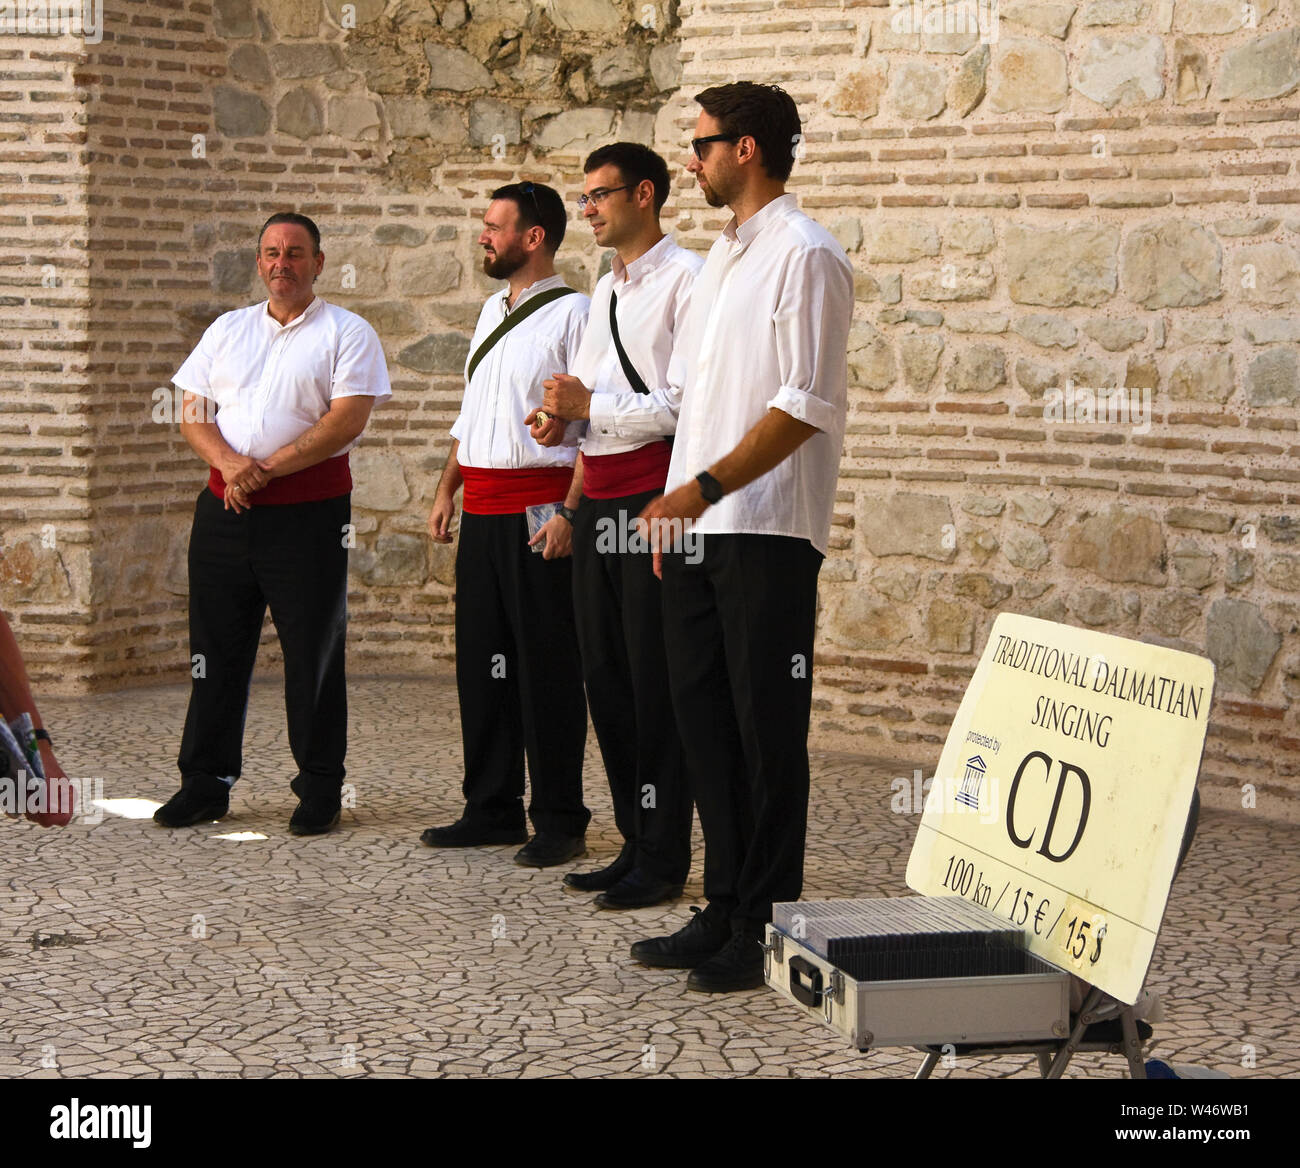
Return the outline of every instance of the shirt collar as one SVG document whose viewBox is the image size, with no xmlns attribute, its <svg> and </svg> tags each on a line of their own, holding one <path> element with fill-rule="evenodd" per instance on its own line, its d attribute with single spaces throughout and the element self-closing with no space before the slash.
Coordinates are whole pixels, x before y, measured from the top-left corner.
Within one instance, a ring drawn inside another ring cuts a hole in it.
<svg viewBox="0 0 1300 1168">
<path fill-rule="evenodd" d="M 786 193 L 772 200 L 738 227 L 734 215 L 723 230 L 722 234 L 734 248 L 746 249 L 760 231 L 773 220 L 781 216 L 787 210 L 797 208 L 797 201 L 793 193 Z"/>
<path fill-rule="evenodd" d="M 504 316 L 517 310 L 527 299 L 534 295 L 551 289 L 565 286 L 563 276 L 558 273 L 554 275 L 535 282 L 527 287 L 522 291 L 512 307 L 508 306 L 509 288 L 504 289 L 499 295 Z"/>
<path fill-rule="evenodd" d="M 269 298 L 264 302 L 262 307 L 265 320 L 277 330 L 291 328 L 313 316 L 324 302 L 319 296 L 314 296 L 313 300 L 301 314 L 285 325 L 281 325 L 269 312 Z"/>
<path fill-rule="evenodd" d="M 616 253 L 612 260 L 611 267 L 616 284 L 632 283 L 646 275 L 665 262 L 675 243 L 671 233 L 666 233 L 663 238 L 630 264 L 626 265 Z"/>
</svg>

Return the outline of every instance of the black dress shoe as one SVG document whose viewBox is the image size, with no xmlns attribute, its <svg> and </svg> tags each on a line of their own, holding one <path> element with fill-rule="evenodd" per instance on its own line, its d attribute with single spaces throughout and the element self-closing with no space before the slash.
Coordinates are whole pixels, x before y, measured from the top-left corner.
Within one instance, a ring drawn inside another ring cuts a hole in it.
<svg viewBox="0 0 1300 1168">
<path fill-rule="evenodd" d="M 714 993 L 736 992 L 758 988 L 764 985 L 763 954 L 760 942 L 750 929 L 734 933 L 724 947 L 708 960 L 694 968 L 687 979 L 687 988 L 696 991 Z"/>
<path fill-rule="evenodd" d="M 634 870 L 606 891 L 595 897 L 594 904 L 603 909 L 630 909 L 653 906 L 681 896 L 684 885 L 671 883 L 647 876 L 638 869 Z"/>
<path fill-rule="evenodd" d="M 574 837 L 539 832 L 514 856 L 514 862 L 522 866 L 544 868 L 558 865 L 586 854 L 585 835 Z"/>
<path fill-rule="evenodd" d="M 563 883 L 566 888 L 582 892 L 602 892 L 613 887 L 632 871 L 634 864 L 634 846 L 630 843 L 625 843 L 617 858 L 610 864 L 601 869 L 586 873 L 570 872 L 563 877 Z"/>
<path fill-rule="evenodd" d="M 707 961 L 727 944 L 731 934 L 729 921 L 720 918 L 709 906 L 703 910 L 691 905 L 692 918 L 684 927 L 669 936 L 636 942 L 631 946 L 631 956 L 642 964 L 655 967 L 693 969 Z"/>
<path fill-rule="evenodd" d="M 167 803 L 157 809 L 153 816 L 154 821 L 163 827 L 174 828 L 191 826 L 203 822 L 219 820 L 228 813 L 229 797 L 229 786 L 219 780 L 214 781 L 218 790 L 210 784 L 193 783 L 182 787 Z"/>
<path fill-rule="evenodd" d="M 525 827 L 508 828 L 477 825 L 463 818 L 446 827 L 432 827 L 421 833 L 420 842 L 431 847 L 466 847 L 520 844 L 528 839 Z"/>
<path fill-rule="evenodd" d="M 323 834 L 330 831 L 340 822 L 341 800 L 336 797 L 313 797 L 301 799 L 289 822 L 289 830 L 292 835 L 302 836 Z"/>
</svg>

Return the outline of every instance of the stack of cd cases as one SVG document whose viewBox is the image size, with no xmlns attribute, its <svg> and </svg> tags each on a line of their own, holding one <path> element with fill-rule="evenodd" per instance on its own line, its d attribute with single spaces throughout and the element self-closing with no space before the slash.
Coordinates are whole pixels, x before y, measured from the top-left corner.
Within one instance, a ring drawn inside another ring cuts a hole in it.
<svg viewBox="0 0 1300 1168">
<path fill-rule="evenodd" d="M 980 905 L 955 897 L 914 897 L 775 903 L 772 926 L 859 982 L 990 976 L 1039 972 L 1045 966 L 1025 948 L 1023 931 Z"/>
</svg>

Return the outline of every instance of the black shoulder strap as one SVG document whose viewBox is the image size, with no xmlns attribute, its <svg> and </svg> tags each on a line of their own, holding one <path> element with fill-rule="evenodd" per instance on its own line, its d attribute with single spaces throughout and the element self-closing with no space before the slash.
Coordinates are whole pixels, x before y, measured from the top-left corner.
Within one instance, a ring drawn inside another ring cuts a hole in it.
<svg viewBox="0 0 1300 1168">
<path fill-rule="evenodd" d="M 568 287 L 562 287 L 537 294 L 529 299 L 521 308 L 507 315 L 471 356 L 466 375 L 467 383 L 471 378 L 478 365 L 493 347 L 511 330 L 536 311 L 562 297 L 577 291 Z"/>
<path fill-rule="evenodd" d="M 616 309 L 617 297 L 611 286 L 609 318 L 610 330 L 623 371 L 634 391 L 640 394 L 648 394 L 649 390 L 646 384 L 630 361 L 622 344 L 618 327 Z"/>
</svg>

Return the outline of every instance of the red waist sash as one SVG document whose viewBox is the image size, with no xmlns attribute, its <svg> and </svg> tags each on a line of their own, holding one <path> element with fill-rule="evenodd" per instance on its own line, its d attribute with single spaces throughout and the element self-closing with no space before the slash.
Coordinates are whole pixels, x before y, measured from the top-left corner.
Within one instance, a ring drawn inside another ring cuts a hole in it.
<svg viewBox="0 0 1300 1168">
<path fill-rule="evenodd" d="M 464 487 L 462 506 L 466 513 L 481 515 L 521 514 L 527 507 L 537 504 L 563 501 L 573 477 L 573 469 L 567 466 L 512 469 L 484 468 L 461 465 Z"/>
<path fill-rule="evenodd" d="M 672 448 L 667 441 L 657 440 L 631 451 L 607 455 L 583 455 L 583 494 L 594 499 L 616 498 L 664 488 L 666 481 Z"/>
<path fill-rule="evenodd" d="M 349 493 L 353 486 L 349 464 L 349 456 L 345 453 L 294 473 L 273 479 L 264 488 L 249 495 L 248 502 L 254 506 L 270 504 L 274 505 L 318 501 L 335 498 Z M 226 483 L 219 469 L 212 467 L 208 487 L 219 498 L 224 500 Z"/>
</svg>

